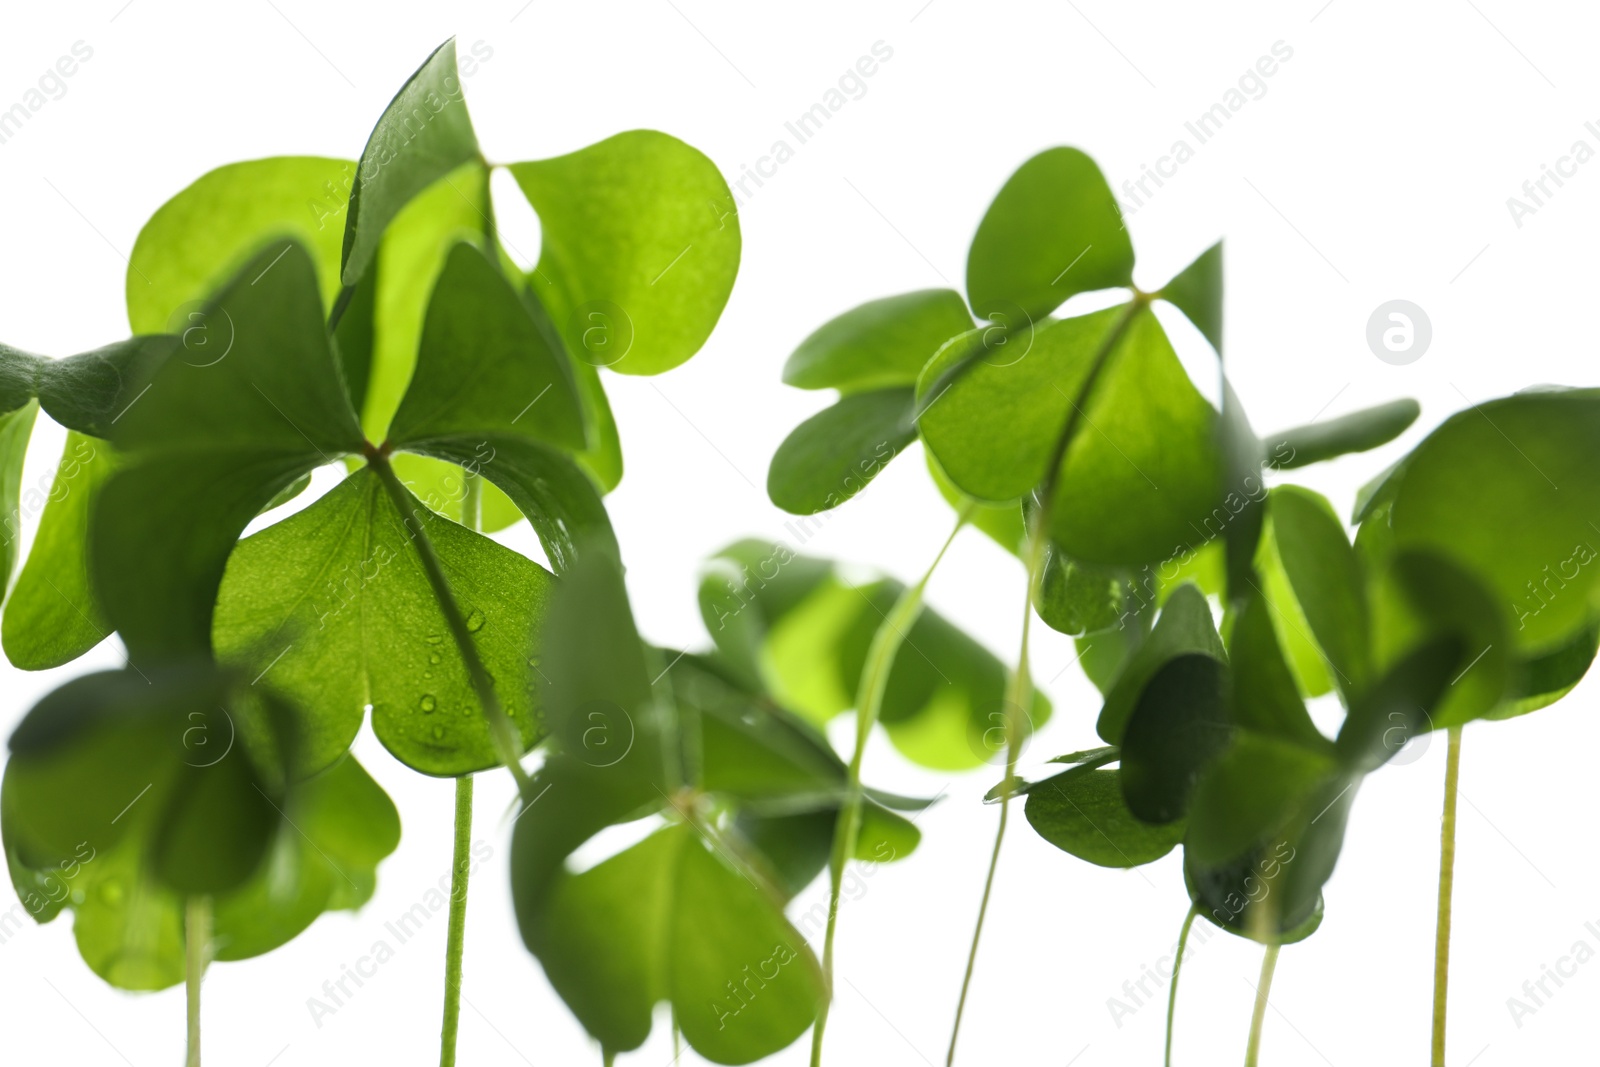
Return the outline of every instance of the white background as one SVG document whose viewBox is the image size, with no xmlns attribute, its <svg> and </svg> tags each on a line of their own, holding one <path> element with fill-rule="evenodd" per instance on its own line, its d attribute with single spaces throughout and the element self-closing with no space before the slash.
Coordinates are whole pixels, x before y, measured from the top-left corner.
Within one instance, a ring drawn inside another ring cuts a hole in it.
<svg viewBox="0 0 1600 1067">
<path fill-rule="evenodd" d="M 744 264 L 720 328 L 692 363 L 659 379 L 608 379 L 629 469 L 610 501 L 643 630 L 658 643 L 705 643 L 693 600 L 697 561 L 742 534 L 794 539 L 763 492 L 767 460 L 788 429 L 828 400 L 780 385 L 782 360 L 816 324 L 870 297 L 962 281 L 969 235 L 1004 177 L 1040 148 L 1071 143 L 1095 155 L 1115 186 L 1155 161 L 1278 40 L 1294 50 L 1255 98 L 1130 220 L 1142 286 L 1155 288 L 1221 235 L 1227 236 L 1228 343 L 1235 384 L 1261 432 L 1409 394 L 1424 403 L 1420 425 L 1385 450 L 1313 469 L 1305 478 L 1347 512 L 1355 489 L 1454 409 L 1537 382 L 1591 384 L 1600 161 L 1589 164 L 1518 228 L 1505 201 L 1582 138 L 1598 149 L 1594 12 L 1579 5 L 1477 0 L 1299 0 L 1226 5 L 924 1 L 774 5 L 652 0 L 629 4 L 419 3 L 102 1 L 8 6 L 0 21 L 0 109 L 11 106 L 79 39 L 95 54 L 0 152 L 0 339 L 58 356 L 124 337 L 123 260 L 148 214 L 199 174 L 228 161 L 278 154 L 356 155 L 391 93 L 440 40 L 484 41 L 494 55 L 465 85 L 488 156 L 503 162 L 560 154 L 630 127 L 662 128 L 698 146 L 735 179 L 879 40 L 894 50 L 866 87 L 742 206 Z M 1600 964 L 1587 965 L 1519 1028 L 1505 1001 L 1581 939 L 1600 949 L 1589 782 L 1600 737 L 1588 683 L 1559 705 L 1517 722 L 1473 726 L 1464 747 L 1450 1031 L 1451 1064 L 1482 1066 L 1590 1060 Z M 1158 1064 L 1164 1003 L 1113 1022 L 1106 1002 L 1171 947 L 1186 907 L 1178 854 L 1134 873 L 1094 869 L 1046 845 L 1019 819 L 1007 844 L 961 1047 L 966 1064 Z M 1321 932 L 1282 953 L 1263 1052 L 1266 1064 L 1422 1063 L 1427 1054 L 1443 738 L 1418 758 L 1375 775 L 1359 798 Z M 207 1061 L 232 1065 L 430 1062 L 436 1053 L 445 919 L 441 916 L 319 1029 L 305 1003 L 448 870 L 451 783 L 409 773 L 364 732 L 357 751 L 401 808 L 405 836 L 363 913 L 327 916 L 291 945 L 258 960 L 215 966 L 204 983 Z M 831 1063 L 941 1063 L 997 811 L 977 802 L 996 776 L 921 773 L 878 744 L 866 764 L 874 784 L 948 796 L 921 821 L 926 841 L 909 861 L 879 870 L 840 914 L 839 995 L 830 1037 Z M 0 943 L 0 1009 L 6 1062 L 160 1065 L 181 1061 L 183 994 L 127 995 L 103 986 L 77 958 L 66 917 Z M 472 1065 L 598 1063 L 599 1056 L 517 939 L 506 886 L 505 775 L 482 778 L 474 834 L 495 850 L 472 886 L 460 1060 Z M 952 521 L 913 453 L 898 462 L 803 546 L 806 551 L 875 565 L 911 580 L 929 561 Z M 1191 960 L 1178 1015 L 1178 1063 L 1227 1064 L 1241 1059 L 1260 949 L 1218 933 Z M 929 600 L 1012 660 L 1024 579 L 1017 564 L 976 532 L 964 532 L 932 586 Z M 1058 712 L 1024 759 L 1024 771 L 1091 741 L 1098 700 L 1071 663 L 1070 641 L 1039 626 L 1034 662 Z M 1380 363 L 1363 339 L 1369 313 L 1393 297 L 1419 303 L 1433 320 L 1432 348 L 1406 368 Z M 109 646 L 58 672 L 1 675 L 0 726 L 7 731 L 40 693 L 120 654 Z M 60 432 L 42 425 L 25 484 L 49 475 Z M 626 1063 L 665 1067 L 671 1044 L 664 1025 Z M 532 221 L 506 212 L 514 246 L 537 248 Z M 1175 326 L 1193 367 L 1210 356 Z M 805 1038 L 774 1062 L 804 1063 Z M 535 551 L 525 525 L 506 540 Z"/>
</svg>

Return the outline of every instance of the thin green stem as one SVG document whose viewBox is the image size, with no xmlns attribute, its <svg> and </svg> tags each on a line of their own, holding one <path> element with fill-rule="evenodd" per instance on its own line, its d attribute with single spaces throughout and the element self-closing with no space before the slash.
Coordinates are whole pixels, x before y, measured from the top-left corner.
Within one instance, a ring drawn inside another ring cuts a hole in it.
<svg viewBox="0 0 1600 1067">
<path fill-rule="evenodd" d="M 1448 746 L 1441 837 L 1435 956 L 1431 1062 L 1434 1067 L 1445 1067 L 1446 1015 L 1448 991 L 1448 973 L 1452 912 L 1453 876 L 1456 839 L 1456 821 L 1462 727 L 1456 725 L 1448 730 Z"/>
<path fill-rule="evenodd" d="M 474 689 L 489 723 L 502 762 L 515 779 L 519 794 L 526 797 L 530 792 L 530 779 L 520 764 L 518 733 L 495 693 L 493 680 L 482 662 L 436 552 L 424 528 L 419 506 L 406 490 L 383 453 L 376 452 L 367 458 L 409 529 L 423 567 L 452 637 L 466 666 Z"/>
<path fill-rule="evenodd" d="M 1036 512 L 1027 542 L 1026 561 L 1028 577 L 1023 616 L 1021 645 L 1017 667 L 1009 679 L 1005 701 L 1006 770 L 1001 793 L 1000 815 L 952 1027 L 946 1062 L 947 1067 L 954 1063 L 961 1022 L 970 989 L 982 933 L 1009 818 L 1009 804 L 1016 785 L 1015 767 L 1020 753 L 1020 711 L 1032 698 L 1031 679 L 1028 662 L 1029 637 L 1034 593 L 1043 553 L 1042 517 L 1048 509 L 1042 508 Z"/>
<path fill-rule="evenodd" d="M 926 586 L 956 537 L 975 511 L 975 504 L 968 504 L 960 511 L 954 528 L 919 581 L 903 591 L 874 634 L 858 687 L 855 743 L 847 774 L 847 795 L 839 816 L 832 847 L 830 867 L 830 899 L 824 939 L 823 970 L 826 995 L 819 1008 L 814 1028 L 810 1062 L 813 1067 L 820 1067 L 825 1028 L 832 999 L 835 937 L 845 864 L 855 851 L 859 834 L 863 799 L 861 772 L 866 746 L 879 714 L 895 659 L 908 631 L 919 616 Z"/>
<path fill-rule="evenodd" d="M 1165 1067 L 1171 1067 L 1175 1010 L 1178 991 L 1179 977 L 1188 939 L 1194 922 L 1199 914 L 1198 905 L 1192 905 L 1183 923 L 1177 945 L 1170 985 L 1166 1024 L 1165 1057 L 1164 1061 Z"/>
<path fill-rule="evenodd" d="M 470 855 L 473 799 L 473 779 L 470 774 L 456 778 L 454 834 L 450 905 L 448 919 L 446 964 L 440 1060 L 441 1067 L 454 1067 L 459 1026 L 468 886 L 471 861 Z"/>
<path fill-rule="evenodd" d="M 212 929 L 212 913 L 210 897 L 192 895 L 185 900 L 185 944 L 186 960 L 185 977 L 187 1032 L 186 1067 L 201 1067 L 201 1032 L 200 1021 L 202 980 L 210 958 Z"/>
<path fill-rule="evenodd" d="M 1084 408 L 1123 336 L 1137 315 L 1154 297 L 1137 290 L 1098 346 L 1051 451 L 1028 532 L 1024 556 L 1026 571 L 1026 591 L 1018 662 L 1009 682 L 1005 701 L 1006 772 L 1002 787 L 999 821 L 952 1028 L 946 1063 L 953 1066 L 962 1018 L 975 967 L 975 963 L 1009 817 L 1009 804 L 1016 787 L 1016 765 L 1020 756 L 1025 708 L 1031 704 L 1033 693 L 1029 668 L 1029 638 L 1033 604 L 1037 596 L 1046 544 L 1049 538 L 1056 492 L 1066 454 L 1084 416 Z"/>
<path fill-rule="evenodd" d="M 1246 1052 L 1245 1067 L 1257 1067 L 1265 1014 L 1280 946 L 1275 943 L 1268 946 L 1264 955 L 1257 991 Z"/>
<path fill-rule="evenodd" d="M 463 469 L 463 491 L 461 509 L 461 524 L 474 531 L 482 531 L 482 487 L 481 476 Z"/>
</svg>

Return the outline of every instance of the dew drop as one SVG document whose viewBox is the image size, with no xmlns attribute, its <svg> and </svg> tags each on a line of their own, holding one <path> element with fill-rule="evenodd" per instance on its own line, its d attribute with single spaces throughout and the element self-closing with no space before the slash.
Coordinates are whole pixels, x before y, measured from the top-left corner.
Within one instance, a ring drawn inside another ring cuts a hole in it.
<svg viewBox="0 0 1600 1067">
<path fill-rule="evenodd" d="M 429 661 L 430 664 L 439 664 L 441 660 L 440 654 L 434 653 L 430 654 Z"/>
<path fill-rule="evenodd" d="M 427 643 L 434 645 L 440 644 L 443 640 L 443 636 L 439 634 L 429 634 L 425 639 Z"/>
<path fill-rule="evenodd" d="M 435 726 L 433 729 L 433 736 L 435 740 L 442 740 L 445 735 L 445 729 L 441 726 Z"/>
<path fill-rule="evenodd" d="M 433 694 L 426 694 L 421 697 L 420 704 L 421 710 L 425 713 L 431 713 L 435 711 L 437 706 L 436 699 Z"/>
<path fill-rule="evenodd" d="M 467 629 L 471 632 L 476 632 L 482 629 L 486 621 L 484 613 L 480 610 L 474 609 L 469 615 L 466 621 Z"/>
</svg>

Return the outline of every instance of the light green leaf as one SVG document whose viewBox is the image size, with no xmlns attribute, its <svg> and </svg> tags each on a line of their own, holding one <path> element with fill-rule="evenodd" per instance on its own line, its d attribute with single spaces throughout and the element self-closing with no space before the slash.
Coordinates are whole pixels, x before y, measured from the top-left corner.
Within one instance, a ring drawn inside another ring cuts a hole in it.
<svg viewBox="0 0 1600 1067">
<path fill-rule="evenodd" d="M 989 207 L 973 238 L 967 265 L 968 302 L 980 317 L 1019 310 L 1034 320 L 1048 314 L 1076 293 L 1130 285 L 1134 255 L 1116 200 L 1094 160 L 1078 149 L 1059 147 L 1042 152 L 1024 163 L 1007 181 Z"/>
<path fill-rule="evenodd" d="M 1075 636 L 1116 626 L 1124 616 L 1124 605 L 1129 596 L 1121 569 L 1071 559 L 1053 544 L 1046 547 L 1042 572 L 1034 605 L 1042 621 L 1059 632 Z"/>
<path fill-rule="evenodd" d="M 779 447 L 773 457 L 767 480 L 768 495 L 777 506 L 793 514 L 809 515 L 839 506 L 862 490 L 903 449 L 916 439 L 917 431 L 911 420 L 915 399 L 910 387 L 898 387 L 848 395 L 832 406 L 802 422 Z"/>
<path fill-rule="evenodd" d="M 576 356 L 625 374 L 657 374 L 683 363 L 703 346 L 727 302 L 738 267 L 741 243 L 737 210 L 720 171 L 703 154 L 673 137 L 653 130 L 627 131 L 562 157 L 509 165 L 509 169 L 539 216 L 543 241 L 534 287 Z M 624 335 L 610 337 L 601 353 L 582 341 L 593 311 L 599 313 Z"/>
<path fill-rule="evenodd" d="M 341 281 L 354 287 L 377 254 L 380 241 L 386 228 L 422 190 L 464 164 L 482 159 L 458 75 L 454 38 L 439 46 L 396 94 L 375 126 L 364 149 L 351 195 L 342 249 Z"/>
<path fill-rule="evenodd" d="M 427 774 L 459 776 L 499 763 L 490 729 L 402 516 L 372 471 L 362 469 L 303 511 L 240 542 L 229 560 L 217 602 L 214 641 L 218 656 L 267 681 L 307 710 L 303 737 L 310 766 L 327 766 L 349 747 L 370 704 L 374 733 L 400 761 Z M 416 502 L 414 513 L 420 515 L 505 711 L 528 746 L 541 734 L 529 660 L 551 590 L 551 576 L 536 564 L 482 536 L 431 514 Z"/>
<path fill-rule="evenodd" d="M 9 584 L 18 554 L 20 532 L 20 514 L 22 469 L 38 408 L 37 404 L 30 401 L 20 407 L 0 415 L 0 515 L 5 527 L 0 533 L 0 589 Z"/>
<path fill-rule="evenodd" d="M 1218 352 L 1222 353 L 1223 318 L 1223 243 L 1219 240 L 1162 288 L 1159 295 L 1181 310 Z"/>
<path fill-rule="evenodd" d="M 786 361 L 782 379 L 789 385 L 807 389 L 835 388 L 846 394 L 915 384 L 923 367 L 946 341 L 973 328 L 972 320 L 959 294 L 949 289 L 928 289 L 869 301 L 829 321 L 808 336 Z"/>
<path fill-rule="evenodd" d="M 608 493 L 619 484 L 623 475 L 624 465 L 617 426 L 597 368 L 581 359 L 571 361 L 583 409 L 584 422 L 591 435 L 591 446 L 575 455 L 579 464 L 596 482 L 602 493 Z"/>
<path fill-rule="evenodd" d="M 86 552 L 91 502 L 114 468 L 112 449 L 104 442 L 69 430 L 28 558 L 6 603 L 0 634 L 8 660 L 23 670 L 41 670 L 62 665 L 85 653 L 108 635 L 111 628 L 91 591 Z"/>
<path fill-rule="evenodd" d="M 275 157 L 226 165 L 208 172 L 162 205 L 142 228 L 128 260 L 126 296 L 130 326 L 134 334 L 179 333 L 208 323 L 190 316 L 199 311 L 198 305 L 230 279 L 270 241 L 286 237 L 302 243 L 314 262 L 322 306 L 329 309 L 340 291 L 339 270 L 344 211 L 356 168 L 351 161 L 316 157 Z"/>
<path fill-rule="evenodd" d="M 404 397 L 415 367 L 426 314 L 435 284 L 453 248 L 463 240 L 480 240 L 489 209 L 483 166 L 475 161 L 445 175 L 410 201 L 389 225 L 378 250 L 372 355 L 360 420 L 366 436 L 374 442 L 386 439 L 390 421 Z"/>
<path fill-rule="evenodd" d="M 1336 683 L 1348 699 L 1365 685 L 1369 674 L 1369 622 L 1362 570 L 1342 524 L 1332 506 L 1317 493 L 1295 486 L 1278 486 L 1268 496 L 1268 528 L 1289 585 L 1314 642 L 1326 660 Z"/>
<path fill-rule="evenodd" d="M 468 474 L 464 468 L 454 463 L 411 452 L 394 453 L 390 458 L 391 465 L 409 491 L 436 513 L 458 523 L 464 522 L 462 511 L 466 494 Z M 479 531 L 491 533 L 507 528 L 523 518 L 522 514 L 503 492 L 491 482 L 482 481 L 479 487 Z"/>
<path fill-rule="evenodd" d="M 1430 549 L 1467 568 L 1488 586 L 1494 600 L 1509 612 L 1512 643 L 1523 653 L 1543 651 L 1563 643 L 1588 620 L 1592 595 L 1600 584 L 1600 566 L 1595 565 L 1600 537 L 1593 524 L 1600 515 L 1600 468 L 1588 459 L 1600 448 L 1600 390 L 1577 390 L 1525 393 L 1479 405 L 1451 417 L 1416 448 L 1398 473 L 1389 520 L 1398 546 Z"/>
</svg>

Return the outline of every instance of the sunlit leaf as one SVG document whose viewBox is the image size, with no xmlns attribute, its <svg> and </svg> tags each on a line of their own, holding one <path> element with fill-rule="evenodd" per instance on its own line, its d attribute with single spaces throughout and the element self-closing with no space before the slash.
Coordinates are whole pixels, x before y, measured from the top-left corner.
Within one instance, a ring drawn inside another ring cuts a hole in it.
<svg viewBox="0 0 1600 1067">
<path fill-rule="evenodd" d="M 1042 152 L 1024 163 L 1006 182 L 986 212 L 974 236 L 968 258 L 966 281 L 969 304 L 980 317 L 1017 310 L 1036 319 L 1048 314 L 1075 293 L 1129 285 L 1135 257 L 1117 202 L 1094 160 L 1075 148 L 1059 147 Z"/>
<path fill-rule="evenodd" d="M 110 626 L 91 591 L 86 552 L 90 507 L 94 496 L 115 466 L 108 443 L 69 431 L 39 522 L 29 554 L 6 603 L 0 633 L 8 660 L 24 670 L 42 670 L 69 662 L 96 645 L 110 633 Z"/>
<path fill-rule="evenodd" d="M 617 135 L 562 157 L 512 164 L 508 168 L 539 216 L 543 242 L 533 287 L 576 356 L 627 374 L 657 374 L 683 363 L 703 346 L 727 302 L 739 263 L 741 243 L 738 213 L 721 173 L 703 154 L 673 137 L 656 131 L 636 130 Z M 597 312 L 611 331 L 600 351 L 583 342 Z"/>
</svg>

